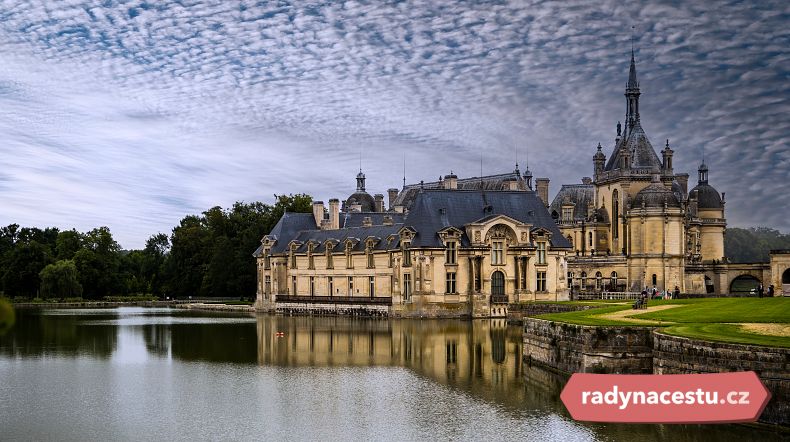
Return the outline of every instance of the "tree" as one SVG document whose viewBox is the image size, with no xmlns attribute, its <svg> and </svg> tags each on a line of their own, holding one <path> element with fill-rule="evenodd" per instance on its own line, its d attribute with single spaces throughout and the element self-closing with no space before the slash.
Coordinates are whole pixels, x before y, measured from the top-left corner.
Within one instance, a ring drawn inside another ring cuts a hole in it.
<svg viewBox="0 0 790 442">
<path fill-rule="evenodd" d="M 52 262 L 49 249 L 45 246 L 34 240 L 27 243 L 18 242 L 10 253 L 4 267 L 3 283 L 5 294 L 9 296 L 23 296 L 32 297 L 36 296 L 40 285 L 39 273 L 47 265 Z"/>
<path fill-rule="evenodd" d="M 83 247 L 83 241 L 82 234 L 73 229 L 68 231 L 63 231 L 58 234 L 56 241 L 56 255 L 58 260 L 68 260 L 72 259 L 75 253 Z"/>
<path fill-rule="evenodd" d="M 769 253 L 771 249 L 786 249 L 790 248 L 790 234 L 783 234 L 774 229 L 763 227 L 747 228 L 749 229 L 735 228 L 727 228 L 725 236 L 725 255 L 731 262 L 740 263 L 768 262 L 769 258 Z"/>
<path fill-rule="evenodd" d="M 40 273 L 41 285 L 40 293 L 43 298 L 64 298 L 81 296 L 82 292 L 82 286 L 79 282 L 77 269 L 73 261 L 69 260 L 62 260 L 46 266 Z"/>
</svg>

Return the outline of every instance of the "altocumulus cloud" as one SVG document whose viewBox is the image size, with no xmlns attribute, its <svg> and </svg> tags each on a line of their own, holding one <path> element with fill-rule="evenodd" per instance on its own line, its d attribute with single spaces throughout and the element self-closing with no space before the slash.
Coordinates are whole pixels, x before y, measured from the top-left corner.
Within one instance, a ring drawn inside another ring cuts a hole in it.
<svg viewBox="0 0 790 442">
<path fill-rule="evenodd" d="M 511 170 L 517 156 L 538 175 L 551 177 L 553 189 L 591 173 L 591 157 L 599 141 L 611 151 L 617 121 L 622 119 L 632 25 L 642 92 L 642 122 L 657 149 L 668 137 L 676 153 L 676 167 L 695 176 L 704 149 L 713 184 L 727 195 L 730 225 L 766 225 L 790 231 L 790 194 L 785 190 L 790 168 L 790 5 L 786 2 L 659 2 L 642 5 L 620 2 L 348 2 L 118 1 L 92 2 L 0 1 L 0 145 L 3 161 L 0 170 L 0 222 L 82 229 L 108 224 L 125 248 L 140 247 L 151 233 L 169 230 L 184 215 L 240 200 L 270 200 L 273 193 L 308 192 L 319 198 L 343 197 L 351 191 L 361 153 L 370 189 L 378 193 L 399 184 L 405 156 L 409 181 L 430 180 L 451 170 L 467 176 L 479 173 L 481 153 L 486 174 Z"/>
</svg>

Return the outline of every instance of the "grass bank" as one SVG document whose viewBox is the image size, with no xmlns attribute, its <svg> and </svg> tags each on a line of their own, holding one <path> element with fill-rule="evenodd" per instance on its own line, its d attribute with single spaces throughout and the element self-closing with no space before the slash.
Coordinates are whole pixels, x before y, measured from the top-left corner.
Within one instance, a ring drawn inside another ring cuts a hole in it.
<svg viewBox="0 0 790 442">
<path fill-rule="evenodd" d="M 633 310 L 630 305 L 609 306 L 576 312 L 544 314 L 537 318 L 580 325 L 605 326 L 645 326 L 662 327 L 662 331 L 672 335 L 714 341 L 782 347 L 790 347 L 790 337 L 756 333 L 738 324 L 747 323 L 786 324 L 790 327 L 790 299 L 779 297 L 774 298 L 718 298 L 650 301 L 648 306 L 672 306 L 674 307 L 652 312 Z M 612 319 L 605 316 L 626 310 L 634 311 L 626 319 Z M 640 323 L 630 322 L 628 318 L 650 321 Z"/>
</svg>

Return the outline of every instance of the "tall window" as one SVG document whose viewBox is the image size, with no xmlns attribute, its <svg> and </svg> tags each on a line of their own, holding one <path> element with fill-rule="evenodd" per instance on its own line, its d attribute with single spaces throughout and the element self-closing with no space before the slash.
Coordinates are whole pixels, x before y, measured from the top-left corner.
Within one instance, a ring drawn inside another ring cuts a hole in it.
<svg viewBox="0 0 790 442">
<path fill-rule="evenodd" d="M 267 275 L 265 276 L 264 293 L 267 295 L 271 293 L 271 276 Z"/>
<path fill-rule="evenodd" d="M 264 251 L 264 269 L 268 270 L 269 269 L 271 268 L 271 262 L 270 258 L 269 251 L 270 250 L 266 249 Z"/>
<path fill-rule="evenodd" d="M 504 241 L 492 241 L 492 265 L 500 265 L 504 264 Z"/>
<path fill-rule="evenodd" d="M 293 245 L 290 250 L 290 265 L 291 269 L 296 269 L 297 267 L 296 248 L 298 247 L 295 245 Z"/>
<path fill-rule="evenodd" d="M 587 276 L 586 272 L 581 272 L 581 276 L 580 274 L 581 280 L 581 290 L 586 290 L 586 282 Z"/>
<path fill-rule="evenodd" d="M 455 241 L 450 241 L 446 243 L 445 258 L 445 264 L 456 264 L 457 260 L 457 250 Z"/>
<path fill-rule="evenodd" d="M 562 221 L 566 221 L 567 222 L 572 221 L 573 217 L 573 208 L 571 207 L 563 207 L 562 210 Z"/>
<path fill-rule="evenodd" d="M 518 260 L 520 267 L 519 276 L 521 289 L 527 289 L 527 279 L 526 274 L 527 270 L 526 259 L 523 259 L 523 258 Z"/>
<path fill-rule="evenodd" d="M 292 276 L 292 295 L 297 295 L 297 278 L 296 276 Z"/>
<path fill-rule="evenodd" d="M 326 268 L 329 269 L 333 269 L 333 261 L 332 248 L 331 244 L 327 243 L 326 248 Z"/>
<path fill-rule="evenodd" d="M 308 247 L 308 269 L 312 269 L 311 270 L 315 268 L 314 263 L 314 258 L 313 254 L 314 248 L 314 244 L 309 242 Z"/>
<path fill-rule="evenodd" d="M 612 230 L 612 237 L 615 239 L 619 238 L 619 231 L 618 227 L 619 219 L 619 195 L 617 190 L 614 190 L 612 197 L 612 201 L 613 209 L 611 222 Z"/>
<path fill-rule="evenodd" d="M 654 287 L 657 283 L 657 276 L 656 274 L 652 274 L 652 284 Z"/>
<path fill-rule="evenodd" d="M 538 271 L 536 277 L 536 291 L 541 292 L 545 292 L 546 290 L 546 272 L 544 271 Z"/>
<path fill-rule="evenodd" d="M 456 288 L 456 273 L 454 272 L 447 272 L 446 275 L 446 290 L 445 292 L 449 294 L 456 293 L 457 293 Z"/>
<path fill-rule="evenodd" d="M 611 274 L 610 281 L 610 290 L 617 290 L 617 273 L 613 271 Z"/>
<path fill-rule="evenodd" d="M 349 269 L 353 269 L 353 265 L 352 246 L 350 242 L 346 244 L 345 254 L 346 256 L 346 268 Z"/>
<path fill-rule="evenodd" d="M 404 273 L 403 278 L 403 295 L 406 300 L 410 299 L 412 287 L 411 286 L 411 274 L 409 273 Z"/>
<path fill-rule="evenodd" d="M 310 296 L 315 296 L 315 278 L 314 276 L 310 276 L 309 279 L 309 290 Z"/>
<path fill-rule="evenodd" d="M 374 268 L 375 266 L 374 257 L 372 248 L 372 244 L 368 244 L 368 246 L 366 249 L 367 268 Z"/>
<path fill-rule="evenodd" d="M 388 254 L 388 267 L 391 268 L 393 267 L 394 263 L 394 253 L 391 251 L 389 251 Z"/>
<path fill-rule="evenodd" d="M 375 296 L 375 277 L 373 276 L 369 276 L 368 279 L 369 290 L 369 294 L 371 298 Z"/>
<path fill-rule="evenodd" d="M 546 243 L 545 241 L 541 241 L 537 243 L 537 263 L 540 264 L 546 264 Z"/>
<path fill-rule="evenodd" d="M 349 276 L 348 279 L 348 296 L 353 296 L 354 286 L 354 282 L 353 277 Z"/>
<path fill-rule="evenodd" d="M 330 297 L 334 295 L 334 283 L 333 278 L 334 277 L 330 276 L 328 278 L 328 293 Z"/>
<path fill-rule="evenodd" d="M 410 267 L 411 265 L 411 256 L 409 248 L 410 248 L 410 243 L 408 242 L 404 242 L 402 247 L 403 257 L 403 266 L 406 267 Z"/>
<path fill-rule="evenodd" d="M 600 272 L 596 272 L 595 279 L 595 289 L 597 290 L 601 290 L 602 277 L 602 273 Z"/>
<path fill-rule="evenodd" d="M 591 248 L 593 245 L 593 234 L 594 233 L 590 232 L 588 234 L 588 244 Z"/>
</svg>

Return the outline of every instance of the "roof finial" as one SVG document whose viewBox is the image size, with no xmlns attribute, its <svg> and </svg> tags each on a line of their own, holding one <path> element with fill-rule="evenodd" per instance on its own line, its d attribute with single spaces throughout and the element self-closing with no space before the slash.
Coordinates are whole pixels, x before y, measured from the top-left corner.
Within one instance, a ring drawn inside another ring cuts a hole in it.
<svg viewBox="0 0 790 442">
<path fill-rule="evenodd" d="M 403 156 L 403 189 L 405 189 L 406 185 L 406 156 L 404 151 Z"/>
</svg>

